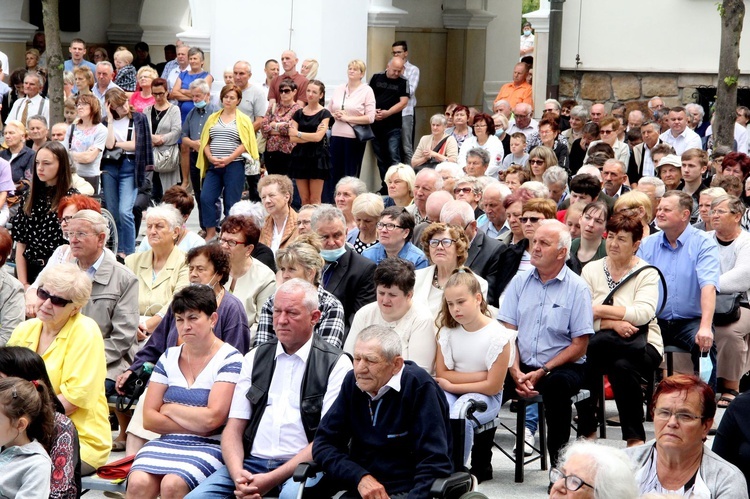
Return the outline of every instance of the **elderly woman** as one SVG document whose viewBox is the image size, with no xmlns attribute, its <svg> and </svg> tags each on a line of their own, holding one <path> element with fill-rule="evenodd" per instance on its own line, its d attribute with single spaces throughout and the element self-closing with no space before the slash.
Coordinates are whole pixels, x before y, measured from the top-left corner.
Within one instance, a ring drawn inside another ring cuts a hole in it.
<svg viewBox="0 0 750 499">
<path fill-rule="evenodd" d="M 25 312 L 24 289 L 20 282 L 14 277 L 7 273 L 4 267 L 8 257 L 11 253 L 13 242 L 9 232 L 4 227 L 0 227 L 0 346 L 6 345 L 13 331 L 21 322 L 25 320 Z"/>
<path fill-rule="evenodd" d="M 91 279 L 74 264 L 62 264 L 43 271 L 37 292 L 38 300 L 38 317 L 22 323 L 13 331 L 8 346 L 22 346 L 37 352 L 44 360 L 55 393 L 78 431 L 79 437 L 82 475 L 89 475 L 107 462 L 112 444 L 111 432 L 108 417 L 109 411 L 105 395 L 106 362 L 102 334 L 96 322 L 79 312 L 89 299 L 92 287 Z"/>
<path fill-rule="evenodd" d="M 473 136 L 466 139 L 461 146 L 458 156 L 458 164 L 465 168 L 467 161 L 468 152 L 475 148 L 480 148 L 486 150 L 489 155 L 489 166 L 485 174 L 492 177 L 497 177 L 498 172 L 502 169 L 502 163 L 504 156 L 503 144 L 499 138 L 495 136 L 495 127 L 494 122 L 489 115 L 483 113 L 475 116 L 472 124 Z"/>
<path fill-rule="evenodd" d="M 381 325 L 391 327 L 400 335 L 404 360 L 411 360 L 430 373 L 434 373 L 436 352 L 436 332 L 434 318 L 422 304 L 413 302 L 415 278 L 415 269 L 411 263 L 399 258 L 387 258 L 380 263 L 374 273 L 377 301 L 360 308 L 355 315 L 343 350 L 353 356 L 354 347 L 360 332 L 371 325 Z"/>
<path fill-rule="evenodd" d="M 530 180 L 530 172 L 525 168 L 518 165 L 512 165 L 505 171 L 505 184 L 510 188 L 511 192 L 516 192 L 522 185 Z"/>
<path fill-rule="evenodd" d="M 559 166 L 552 166 L 547 169 L 543 175 L 543 183 L 547 188 L 549 192 L 549 197 L 557 204 L 559 210 L 570 193 L 568 186 L 568 174 L 566 170 Z"/>
<path fill-rule="evenodd" d="M 634 215 L 616 214 L 607 223 L 606 256 L 583 269 L 582 276 L 591 290 L 594 316 L 594 327 L 596 331 L 613 330 L 621 337 L 627 339 L 639 334 L 646 334 L 646 346 L 640 350 L 625 350 L 604 336 L 602 340 L 590 343 L 587 358 L 587 384 L 591 387 L 596 387 L 604 373 L 608 376 L 613 389 L 622 427 L 622 438 L 630 446 L 639 445 L 645 442 L 645 431 L 643 425 L 643 392 L 641 386 L 641 376 L 648 377 L 660 364 L 663 352 L 663 343 L 659 327 L 655 318 L 659 296 L 660 279 L 657 270 L 646 269 L 622 285 L 613 296 L 613 302 L 610 306 L 602 303 L 624 278 L 649 264 L 634 255 L 644 234 L 642 220 Z M 595 405 L 587 401 L 579 404 L 580 433 L 587 436 L 596 431 Z"/>
<path fill-rule="evenodd" d="M 296 144 L 292 143 L 289 136 L 289 127 L 296 112 L 301 109 L 297 101 L 297 85 L 290 79 L 282 81 L 279 85 L 280 101 L 274 106 L 269 106 L 261 126 L 261 132 L 266 141 L 266 148 L 264 156 L 267 171 L 269 174 L 288 175 L 291 162 L 291 153 Z"/>
<path fill-rule="evenodd" d="M 92 70 L 85 66 L 80 66 L 73 70 L 75 85 L 77 89 L 77 96 L 85 95 L 92 93 L 91 89 L 95 86 L 95 79 Z"/>
<path fill-rule="evenodd" d="M 99 99 L 92 94 L 78 95 L 76 107 L 78 118 L 68 129 L 64 142 L 77 173 L 93 187 L 95 194 L 99 192 L 100 176 L 100 165 L 108 134 L 108 129 L 101 122 L 101 107 Z"/>
<path fill-rule="evenodd" d="M 130 96 L 129 103 L 136 112 L 143 112 L 148 107 L 154 105 L 155 99 L 152 93 L 152 82 L 159 77 L 155 69 L 149 66 L 141 66 L 136 73 L 136 80 L 137 84 L 135 92 Z"/>
<path fill-rule="evenodd" d="M 430 119 L 431 134 L 423 136 L 420 140 L 412 157 L 411 166 L 415 168 L 420 167 L 434 167 L 445 161 L 456 162 L 458 155 L 458 146 L 454 137 L 450 135 L 446 134 L 446 128 L 447 120 L 444 114 L 435 114 Z"/>
<path fill-rule="evenodd" d="M 567 140 L 569 153 L 572 148 L 574 142 L 583 136 L 583 128 L 589 118 L 589 111 L 583 106 L 578 105 L 573 107 L 570 112 L 570 116 L 569 121 L 570 127 L 559 134 Z"/>
<path fill-rule="evenodd" d="M 328 108 L 335 120 L 331 135 L 331 179 L 334 183 L 339 179 L 346 176 L 359 177 L 366 144 L 358 139 L 354 132 L 353 125 L 369 125 L 374 122 L 376 109 L 374 93 L 371 87 L 362 81 L 366 71 L 366 66 L 363 61 L 355 59 L 349 62 L 347 69 L 347 82 L 335 88 Z"/>
<path fill-rule="evenodd" d="M 71 174 L 68 154 L 63 145 L 57 142 L 47 142 L 36 154 L 36 166 L 33 170 L 33 176 L 30 189 L 24 194 L 17 213 L 13 218 L 13 234 L 16 245 L 16 275 L 26 289 L 34 281 L 57 247 L 65 243 L 57 214 L 57 209 L 63 197 L 76 193 L 71 187 Z"/>
<path fill-rule="evenodd" d="M 26 146 L 26 135 L 27 133 L 25 125 L 19 121 L 13 120 L 6 122 L 3 134 L 5 142 L 4 147 L 0 152 L 0 158 L 9 162 L 11 166 L 12 178 L 13 182 L 17 185 L 17 196 L 28 188 L 28 183 L 22 186 L 18 186 L 23 180 L 30 181 L 32 177 L 32 173 L 34 169 L 35 159 L 34 151 L 30 148 Z"/>
<path fill-rule="evenodd" d="M 360 195 L 368 192 L 366 184 L 358 178 L 354 177 L 344 177 L 336 184 L 334 200 L 337 208 L 341 210 L 344 215 L 347 222 L 347 229 L 350 231 L 356 228 L 356 223 L 352 208 L 354 200 Z"/>
<path fill-rule="evenodd" d="M 580 275 L 583 268 L 590 262 L 604 258 L 607 254 L 606 249 L 606 242 L 603 238 L 606 227 L 609 211 L 607 205 L 602 201 L 595 201 L 585 206 L 579 221 L 581 236 L 572 241 L 570 252 L 570 257 L 567 264 L 573 271 Z"/>
<path fill-rule="evenodd" d="M 417 270 L 429 266 L 424 252 L 410 242 L 415 225 L 414 217 L 405 209 L 397 206 L 392 206 L 384 209 L 380 216 L 380 220 L 377 224 L 379 242 L 362 252 L 363 256 L 373 261 L 377 264 L 387 258 L 400 258 L 411 262 Z"/>
<path fill-rule="evenodd" d="M 35 115 L 28 118 L 27 125 L 28 123 L 27 131 L 28 138 L 31 143 L 31 148 L 35 153 L 49 138 L 49 131 L 47 119 L 42 115 Z"/>
<path fill-rule="evenodd" d="M 549 495 L 550 499 L 573 497 L 596 499 L 637 499 L 639 495 L 638 487 L 634 479 L 634 472 L 632 464 L 625 453 L 621 450 L 590 442 L 578 441 L 565 448 L 560 458 L 558 467 L 551 469 L 549 473 L 551 487 Z"/>
<path fill-rule="evenodd" d="M 469 126 L 469 116 L 470 112 L 467 106 L 458 104 L 453 111 L 453 126 L 445 132 L 455 138 L 459 150 L 465 140 L 473 135 L 473 132 Z"/>
<path fill-rule="evenodd" d="M 256 331 L 259 312 L 266 301 L 276 290 L 276 281 L 274 272 L 264 264 L 251 256 L 259 240 L 260 231 L 249 217 L 233 215 L 226 218 L 222 224 L 219 243 L 230 256 L 230 279 L 225 283 L 225 288 L 242 302 L 246 311 L 248 324 L 252 332 Z"/>
<path fill-rule="evenodd" d="M 711 234 L 718 245 L 721 270 L 719 288 L 722 294 L 740 293 L 742 305 L 739 310 L 740 315 L 738 320 L 729 324 L 715 325 L 715 338 L 717 350 L 717 371 L 719 399 L 718 408 L 727 408 L 738 394 L 739 381 L 745 373 L 750 359 L 750 311 L 747 307 L 748 301 L 747 292 L 750 287 L 750 234 L 742 229 L 739 223 L 745 209 L 744 205 L 738 197 L 725 195 L 716 198 L 711 202 L 710 221 L 713 230 Z"/>
<path fill-rule="evenodd" d="M 455 162 L 444 162 L 439 164 L 435 167 L 435 171 L 440 174 L 443 181 L 443 190 L 444 190 L 452 194 L 457 181 L 465 175 L 465 173 L 461 167 Z"/>
<path fill-rule="evenodd" d="M 468 257 L 469 242 L 462 228 L 442 223 L 433 223 L 426 228 L 422 235 L 422 246 L 428 249 L 427 256 L 430 266 L 415 271 L 414 302 L 422 304 L 427 303 L 432 316 L 436 318 L 441 309 L 443 298 L 443 289 L 454 270 L 462 266 Z M 487 281 L 480 276 L 476 276 L 486 300 L 488 288 Z"/>
<path fill-rule="evenodd" d="M 188 284 L 188 269 L 185 260 L 185 253 L 175 245 L 182 223 L 182 216 L 174 206 L 163 203 L 150 209 L 145 213 L 146 233 L 151 249 L 145 252 L 135 253 L 126 257 L 125 264 L 138 278 L 139 294 L 139 311 L 141 318 L 138 334 L 138 341 L 146 339 L 159 324 L 167 312 L 173 294 Z"/>
<path fill-rule="evenodd" d="M 716 408 L 713 390 L 697 377 L 678 374 L 664 379 L 658 386 L 654 394 L 653 413 L 655 440 L 626 450 L 636 469 L 636 480 L 641 494 L 653 493 L 670 494 L 677 493 L 680 497 L 748 498 L 746 481 L 741 472 L 711 451 L 704 443 L 713 424 Z"/>
<path fill-rule="evenodd" d="M 202 286 L 212 289 L 215 295 L 218 318 L 212 331 L 216 337 L 234 347 L 243 354 L 250 349 L 250 335 L 247 323 L 247 317 L 240 299 L 225 288 L 230 274 L 230 256 L 216 244 L 197 247 L 189 251 L 186 259 L 190 284 L 194 286 Z M 137 353 L 131 366 L 117 378 L 115 388 L 122 394 L 122 388 L 131 374 L 148 362 L 155 364 L 161 355 L 179 343 L 179 333 L 173 304 L 141 350 Z M 126 455 L 134 455 L 146 441 L 155 439 L 159 435 L 143 429 L 143 405 L 146 397 L 142 395 L 135 408 L 133 418 L 127 428 L 127 442 Z"/>
<path fill-rule="evenodd" d="M 651 229 L 650 225 L 653 219 L 653 206 L 650 197 L 642 192 L 633 190 L 620 195 L 615 202 L 613 209 L 613 213 L 634 216 L 640 220 L 643 226 L 643 237 L 647 237 L 651 233 Z"/>
<path fill-rule="evenodd" d="M 711 231 L 713 228 L 711 224 L 711 214 L 710 214 L 712 202 L 718 197 L 727 195 L 727 191 L 720 187 L 711 187 L 700 192 L 698 205 L 700 220 L 692 225 L 699 230 L 707 231 Z"/>
<path fill-rule="evenodd" d="M 212 331 L 218 320 L 216 297 L 213 290 L 202 287 L 191 287 L 176 293 L 172 306 L 182 344 L 167 349 L 161 356 L 151 376 L 144 406 L 144 425 L 146 429 L 159 433 L 160 437 L 145 444 L 136 456 L 128 478 L 128 497 L 148 498 L 167 497 L 183 497 L 222 465 L 220 435 L 228 416 L 232 397 L 242 364 L 242 355 L 231 345 L 220 340 Z M 174 456 L 176 452 L 189 456 L 191 466 L 187 466 Z"/>
<path fill-rule="evenodd" d="M 325 262 L 320 254 L 320 244 L 318 238 L 313 236 L 304 236 L 289 246 L 278 251 L 276 255 L 276 263 L 279 273 L 279 286 L 288 281 L 297 278 L 305 280 L 313 285 L 318 289 L 319 308 L 321 315 L 320 319 L 314 326 L 313 332 L 320 335 L 323 340 L 338 348 L 343 346 L 345 335 L 345 315 L 342 303 L 331 293 L 325 290 L 320 284 L 323 269 Z M 266 300 L 259 314 L 257 334 L 253 342 L 253 348 L 276 337 L 273 322 L 274 295 Z"/>
<path fill-rule="evenodd" d="M 388 169 L 385 175 L 385 180 L 388 190 L 388 196 L 383 200 L 386 207 L 392 206 L 405 207 L 413 203 L 416 176 L 413 169 L 409 166 L 400 163 L 392 166 Z"/>
<path fill-rule="evenodd" d="M 146 106 L 143 111 L 148 119 L 152 142 L 154 147 L 154 190 L 152 197 L 156 200 L 161 200 L 163 192 L 176 185 L 180 184 L 181 176 L 179 146 L 178 142 L 181 134 L 181 125 L 179 108 L 167 100 L 168 87 L 167 80 L 160 78 L 155 78 L 149 84 L 151 88 L 152 104 Z M 151 69 L 145 65 L 139 72 L 145 69 Z"/>
<path fill-rule="evenodd" d="M 384 204 L 381 196 L 373 193 L 365 193 L 357 196 L 352 205 L 352 211 L 356 225 L 356 227 L 347 233 L 347 241 L 353 248 L 356 252 L 361 254 L 367 249 L 375 245 L 378 241 L 377 225 L 384 208 Z"/>
<path fill-rule="evenodd" d="M 261 230 L 259 241 L 270 248 L 274 253 L 292 243 L 297 236 L 297 214 L 291 207 L 293 188 L 292 182 L 287 176 L 272 174 L 263 177 L 258 184 L 258 190 L 264 207 L 268 214 Z"/>
<path fill-rule="evenodd" d="M 210 87 L 213 83 L 214 79 L 207 71 L 203 70 L 204 57 L 204 53 L 199 47 L 191 47 L 188 52 L 188 60 L 189 68 L 181 72 L 177 78 L 169 96 L 170 100 L 177 100 L 179 104 L 181 115 L 183 123 L 190 110 L 194 109 L 194 103 L 189 88 L 192 81 L 199 79 L 204 79 Z"/>
<path fill-rule="evenodd" d="M 183 222 L 180 226 L 176 244 L 179 249 L 186 253 L 191 249 L 205 244 L 205 240 L 196 233 L 187 228 L 188 220 L 195 206 L 194 198 L 187 190 L 177 184 L 167 189 L 162 198 L 162 203 L 173 206 L 180 212 Z M 144 252 L 151 249 L 148 238 L 144 238 L 137 249 L 138 252 Z"/>
<path fill-rule="evenodd" d="M 529 152 L 528 164 L 530 171 L 530 180 L 534 181 L 543 182 L 543 175 L 547 168 L 558 165 L 557 157 L 553 149 L 545 146 L 537 146 Z"/>
</svg>

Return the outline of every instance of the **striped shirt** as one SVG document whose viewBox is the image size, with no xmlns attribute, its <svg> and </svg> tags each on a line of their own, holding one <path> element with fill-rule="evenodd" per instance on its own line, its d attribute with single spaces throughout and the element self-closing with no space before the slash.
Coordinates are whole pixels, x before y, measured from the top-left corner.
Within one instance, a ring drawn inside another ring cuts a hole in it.
<svg viewBox="0 0 750 499">
<path fill-rule="evenodd" d="M 210 129 L 209 134 L 210 140 L 209 144 L 211 155 L 219 158 L 223 158 L 232 154 L 241 143 L 236 121 L 235 119 L 228 123 L 224 123 L 220 117 L 216 124 Z"/>
</svg>

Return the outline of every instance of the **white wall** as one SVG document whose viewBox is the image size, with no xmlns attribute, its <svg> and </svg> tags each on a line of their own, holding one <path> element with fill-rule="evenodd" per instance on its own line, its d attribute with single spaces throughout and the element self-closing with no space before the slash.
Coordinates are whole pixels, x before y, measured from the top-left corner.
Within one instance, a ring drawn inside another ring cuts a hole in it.
<svg viewBox="0 0 750 499">
<path fill-rule="evenodd" d="M 718 69 L 721 23 L 716 7 L 716 0 L 568 0 L 564 3 L 562 50 L 561 65 L 563 69 L 576 69 L 575 58 L 580 44 L 581 70 L 595 70 L 683 72 L 716 73 Z M 750 33 L 746 32 L 741 41 L 740 53 L 747 54 L 750 50 Z M 740 71 L 750 71 L 750 58 L 740 58 Z M 579 37 L 579 15 L 582 8 L 580 42 Z"/>
<path fill-rule="evenodd" d="M 393 6 L 404 10 L 409 13 L 399 24 L 400 27 L 418 28 L 443 28 L 442 11 L 441 6 L 443 2 L 440 0 L 393 0 Z"/>
</svg>

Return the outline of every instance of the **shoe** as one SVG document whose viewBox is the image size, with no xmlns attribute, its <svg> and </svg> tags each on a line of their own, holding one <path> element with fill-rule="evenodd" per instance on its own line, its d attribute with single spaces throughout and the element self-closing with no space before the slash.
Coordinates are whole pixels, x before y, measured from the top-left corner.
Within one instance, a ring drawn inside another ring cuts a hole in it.
<svg viewBox="0 0 750 499">
<path fill-rule="evenodd" d="M 491 465 L 481 468 L 471 468 L 470 473 L 477 481 L 479 483 L 485 482 L 493 479 L 493 469 Z"/>
<path fill-rule="evenodd" d="M 126 449 L 126 443 L 125 441 L 117 440 L 113 440 L 112 447 L 112 452 L 124 452 Z"/>
<path fill-rule="evenodd" d="M 524 428 L 524 439 L 525 443 L 524 450 L 524 456 L 528 457 L 533 454 L 533 446 L 535 446 L 536 442 L 534 434 L 527 428 Z M 516 450 L 516 446 L 513 447 L 513 453 L 515 454 Z"/>
</svg>

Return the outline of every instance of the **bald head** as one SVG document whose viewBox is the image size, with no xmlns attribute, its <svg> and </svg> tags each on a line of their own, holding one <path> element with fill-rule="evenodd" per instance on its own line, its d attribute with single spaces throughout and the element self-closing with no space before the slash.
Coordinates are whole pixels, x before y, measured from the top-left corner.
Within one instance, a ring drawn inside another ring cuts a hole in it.
<svg viewBox="0 0 750 499">
<path fill-rule="evenodd" d="M 592 105 L 590 112 L 590 117 L 592 121 L 598 124 L 603 117 L 606 113 L 605 108 L 603 104 L 597 104 Z"/>
<path fill-rule="evenodd" d="M 241 90 L 245 90 L 248 86 L 249 80 L 252 74 L 250 64 L 246 61 L 239 61 L 234 64 L 233 70 L 233 78 L 234 84 L 238 86 Z"/>
<path fill-rule="evenodd" d="M 400 57 L 393 57 L 389 62 L 387 66 L 386 72 L 387 78 L 395 79 L 399 77 L 403 74 L 404 68 L 404 60 Z"/>
<path fill-rule="evenodd" d="M 439 221 L 441 211 L 443 206 L 454 199 L 452 195 L 446 191 L 440 190 L 429 195 L 426 204 L 426 210 L 427 216 L 430 221 Z"/>
<path fill-rule="evenodd" d="M 285 73 L 289 73 L 295 70 L 298 62 L 297 54 L 292 50 L 288 50 L 283 52 L 281 56 L 282 66 Z"/>
</svg>

